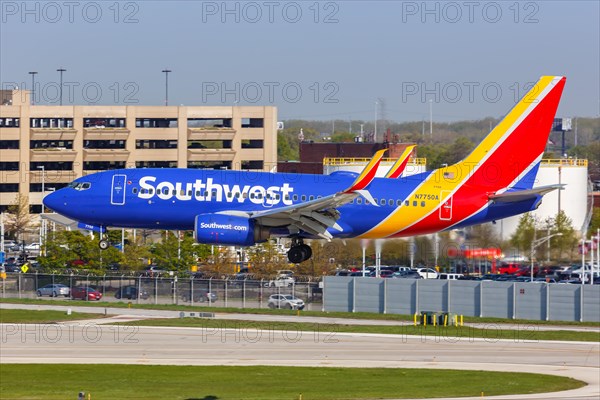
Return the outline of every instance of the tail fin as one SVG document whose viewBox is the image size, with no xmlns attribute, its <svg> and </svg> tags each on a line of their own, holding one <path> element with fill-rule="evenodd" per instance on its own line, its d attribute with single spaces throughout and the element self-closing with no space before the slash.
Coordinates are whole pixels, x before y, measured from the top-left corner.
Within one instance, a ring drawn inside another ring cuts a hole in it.
<svg viewBox="0 0 600 400">
<path fill-rule="evenodd" d="M 524 189 L 531 188 L 551 130 L 552 124 L 564 86 L 566 78 L 561 76 L 543 76 L 505 117 L 464 160 L 452 166 L 442 169 L 445 178 L 449 178 L 461 180 L 467 179 L 469 184 L 487 187 L 495 191 L 514 186 L 520 182 L 519 187 Z"/>
<path fill-rule="evenodd" d="M 413 145 L 407 147 L 388 172 L 385 177 L 394 179 L 400 177 L 404 171 L 408 163 L 410 157 L 412 153 L 416 146 L 417 145 Z"/>
</svg>

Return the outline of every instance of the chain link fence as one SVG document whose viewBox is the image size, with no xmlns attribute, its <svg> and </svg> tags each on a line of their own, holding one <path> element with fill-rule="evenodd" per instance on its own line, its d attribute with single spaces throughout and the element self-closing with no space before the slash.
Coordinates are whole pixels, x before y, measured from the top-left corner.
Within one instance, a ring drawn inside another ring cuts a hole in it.
<svg viewBox="0 0 600 400">
<path fill-rule="evenodd" d="M 113 275 L 98 276 L 92 275 L 77 275 L 8 273 L 6 279 L 0 280 L 0 297 L 5 298 L 17 298 L 28 299 L 39 298 L 43 295 L 45 299 L 68 299 L 71 295 L 53 295 L 51 290 L 48 296 L 43 288 L 48 285 L 61 284 L 71 289 L 77 287 L 91 287 L 102 294 L 102 301 L 115 302 L 131 302 L 135 304 L 190 305 L 214 307 L 255 308 L 268 308 L 270 296 L 279 294 L 296 296 L 305 302 L 307 310 L 322 310 L 322 290 L 318 282 L 307 282 L 283 283 L 271 280 L 207 279 L 194 279 L 190 278 Z"/>
</svg>

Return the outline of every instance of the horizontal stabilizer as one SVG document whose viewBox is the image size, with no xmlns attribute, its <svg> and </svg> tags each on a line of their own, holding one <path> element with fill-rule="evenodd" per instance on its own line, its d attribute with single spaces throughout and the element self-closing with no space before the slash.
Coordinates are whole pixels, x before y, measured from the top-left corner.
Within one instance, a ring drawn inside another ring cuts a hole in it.
<svg viewBox="0 0 600 400">
<path fill-rule="evenodd" d="M 534 198 L 537 196 L 542 196 L 552 191 L 557 189 L 561 190 L 566 184 L 556 184 L 554 185 L 549 185 L 531 189 L 523 190 L 516 191 L 506 192 L 499 194 L 490 195 L 489 198 L 491 201 L 508 203 L 513 202 L 518 202 Z"/>
</svg>

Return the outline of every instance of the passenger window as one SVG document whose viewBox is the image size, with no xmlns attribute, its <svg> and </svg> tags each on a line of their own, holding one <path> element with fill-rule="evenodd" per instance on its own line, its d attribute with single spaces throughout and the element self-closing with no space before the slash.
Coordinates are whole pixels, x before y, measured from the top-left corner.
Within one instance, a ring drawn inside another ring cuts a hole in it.
<svg viewBox="0 0 600 400">
<path fill-rule="evenodd" d="M 398 207 L 402 205 L 402 201 L 401 200 L 397 200 L 396 203 L 396 204 Z"/>
<path fill-rule="evenodd" d="M 394 205 L 394 201 L 390 199 L 389 201 L 388 199 L 388 204 L 389 206 L 393 206 Z"/>
<path fill-rule="evenodd" d="M 314 200 L 314 196 L 312 194 L 309 198 L 310 201 Z"/>
<path fill-rule="evenodd" d="M 380 201 L 380 205 L 382 205 L 382 206 L 386 204 L 386 200 L 385 199 L 381 199 Z"/>
<path fill-rule="evenodd" d="M 201 193 L 200 191 L 196 191 L 195 194 L 195 196 L 200 197 Z"/>
<path fill-rule="evenodd" d="M 357 198 L 356 200 L 357 204 L 360 204 L 358 205 L 362 204 L 362 198 Z"/>
<path fill-rule="evenodd" d="M 421 203 L 421 207 L 425 207 L 426 203 L 427 202 L 423 201 Z"/>
<path fill-rule="evenodd" d="M 415 206 L 415 208 L 418 204 L 418 202 L 417 201 L 413 201 L 413 206 Z"/>
<path fill-rule="evenodd" d="M 152 188 L 150 189 L 149 190 L 149 194 L 153 194 L 154 193 L 154 189 Z"/>
<path fill-rule="evenodd" d="M 303 200 L 301 201 L 306 201 L 306 195 L 302 195 L 301 199 Z"/>
<path fill-rule="evenodd" d="M 137 188 L 133 188 L 132 191 L 133 194 L 137 194 L 138 190 Z"/>
<path fill-rule="evenodd" d="M 408 200 L 407 199 L 404 203 L 405 206 L 409 206 L 410 204 Z"/>
<path fill-rule="evenodd" d="M 293 200 L 296 201 L 298 200 L 298 195 L 293 195 Z"/>
</svg>

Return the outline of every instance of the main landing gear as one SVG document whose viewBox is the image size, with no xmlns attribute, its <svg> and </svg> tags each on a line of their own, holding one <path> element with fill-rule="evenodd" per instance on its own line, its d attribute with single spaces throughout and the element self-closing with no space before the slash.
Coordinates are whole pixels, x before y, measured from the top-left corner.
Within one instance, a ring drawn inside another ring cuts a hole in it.
<svg viewBox="0 0 600 400">
<path fill-rule="evenodd" d="M 300 238 L 292 238 L 292 245 L 290 249 L 287 254 L 290 262 L 295 264 L 300 263 L 309 259 L 312 255 L 312 251 L 311 247 L 303 243 L 303 240 Z"/>
</svg>

